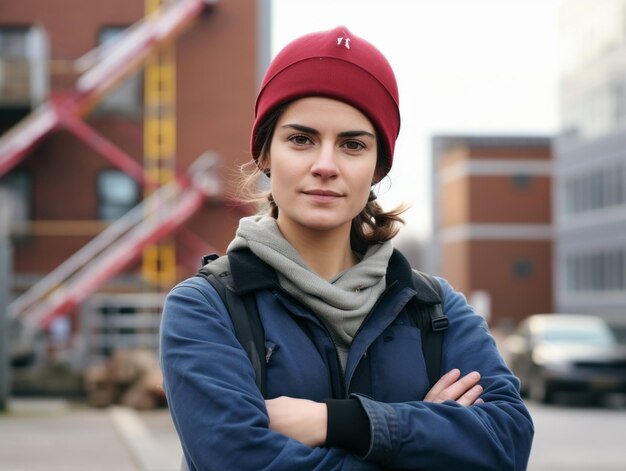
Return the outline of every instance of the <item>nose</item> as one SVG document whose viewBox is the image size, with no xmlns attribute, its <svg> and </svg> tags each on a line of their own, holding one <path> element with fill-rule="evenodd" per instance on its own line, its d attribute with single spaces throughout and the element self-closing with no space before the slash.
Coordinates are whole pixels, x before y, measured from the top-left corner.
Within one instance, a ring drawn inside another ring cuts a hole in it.
<svg viewBox="0 0 626 471">
<path fill-rule="evenodd" d="M 322 144 L 319 148 L 319 150 L 313 163 L 310 171 L 315 175 L 324 178 L 333 178 L 339 174 L 339 169 L 337 165 L 334 146 L 331 144 Z"/>
</svg>

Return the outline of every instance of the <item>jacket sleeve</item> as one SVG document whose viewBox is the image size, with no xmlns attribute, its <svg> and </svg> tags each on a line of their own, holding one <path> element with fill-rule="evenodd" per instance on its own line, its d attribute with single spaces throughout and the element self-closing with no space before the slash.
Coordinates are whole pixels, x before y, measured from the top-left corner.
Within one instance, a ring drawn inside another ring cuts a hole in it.
<svg viewBox="0 0 626 471">
<path fill-rule="evenodd" d="M 192 278 L 175 287 L 166 298 L 161 326 L 161 347 L 160 358 L 168 404 L 190 470 L 227 469 L 248 470 L 290 469 L 309 470 L 364 470 L 379 469 L 377 464 L 365 462 L 338 448 L 312 448 L 269 429 L 264 399 L 256 387 L 253 368 L 246 354 L 234 335 L 231 320 L 222 302 L 213 288 L 201 278 Z"/>
<path fill-rule="evenodd" d="M 361 396 L 357 396 L 370 419 L 371 443 L 366 459 L 374 461 L 386 468 L 403 469 L 415 469 L 511 470 L 526 470 L 534 432 L 532 420 L 519 394 L 519 382 L 505 365 L 483 318 L 475 313 L 462 294 L 454 291 L 446 281 L 439 279 L 444 290 L 444 304 L 450 323 L 444 337 L 442 365 L 443 373 L 457 367 L 464 374 L 474 370 L 480 372 L 484 403 L 467 407 L 452 401 L 441 403 L 414 402 L 385 404 Z"/>
</svg>

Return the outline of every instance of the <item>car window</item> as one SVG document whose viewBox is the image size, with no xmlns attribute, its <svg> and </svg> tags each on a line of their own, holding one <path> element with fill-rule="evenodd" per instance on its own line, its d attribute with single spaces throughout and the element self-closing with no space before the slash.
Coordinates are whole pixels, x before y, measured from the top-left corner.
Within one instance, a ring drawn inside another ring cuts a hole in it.
<svg viewBox="0 0 626 471">
<path fill-rule="evenodd" d="M 615 338 L 610 330 L 601 326 L 586 325 L 584 326 L 565 326 L 547 326 L 542 335 L 542 340 L 553 343 L 575 343 L 587 345 L 601 346 L 614 345 L 616 342 Z"/>
</svg>

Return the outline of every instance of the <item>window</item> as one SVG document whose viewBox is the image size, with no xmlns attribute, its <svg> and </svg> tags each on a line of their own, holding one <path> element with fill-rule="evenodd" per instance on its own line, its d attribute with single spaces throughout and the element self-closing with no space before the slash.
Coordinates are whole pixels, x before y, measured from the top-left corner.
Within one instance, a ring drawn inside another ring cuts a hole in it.
<svg viewBox="0 0 626 471">
<path fill-rule="evenodd" d="M 623 201 L 622 190 L 622 177 L 621 172 L 614 172 L 613 169 L 609 169 L 604 172 L 603 178 L 604 190 L 604 206 L 614 206 L 619 205 Z"/>
<path fill-rule="evenodd" d="M 516 278 L 529 278 L 532 276 L 534 269 L 534 264 L 529 260 L 516 260 L 513 265 L 513 273 Z"/>
<path fill-rule="evenodd" d="M 139 72 L 127 77 L 121 82 L 102 99 L 98 106 L 98 110 L 104 112 L 114 112 L 134 115 L 141 112 L 142 100 L 142 74 Z M 99 37 L 99 42 L 101 45 L 109 42 L 125 31 L 125 27 L 106 27 L 101 30 Z"/>
<path fill-rule="evenodd" d="M 122 216 L 138 203 L 139 195 L 139 186 L 129 175 L 117 170 L 105 170 L 98 175 L 97 186 L 99 206 L 98 213 L 99 218 L 103 220 L 113 220 Z"/>
<path fill-rule="evenodd" d="M 611 91 L 613 95 L 613 128 L 618 129 L 622 127 L 626 124 L 626 77 L 622 76 L 614 79 L 613 83 L 611 85 Z"/>
<path fill-rule="evenodd" d="M 0 191 L 4 190 L 9 192 L 11 200 L 10 204 L 14 206 L 13 219 L 16 221 L 26 221 L 31 219 L 32 193 L 32 175 L 23 169 L 17 169 L 0 179 Z M 2 204 L 6 204 L 3 200 Z"/>
<path fill-rule="evenodd" d="M 569 255 L 565 261 L 566 281 L 566 290 L 571 292 L 582 291 L 591 291 L 595 292 L 606 291 L 626 291 L 626 248 L 617 248 L 608 250 L 578 255 Z"/>
<path fill-rule="evenodd" d="M 578 282 L 577 276 L 578 274 L 576 260 L 570 258 L 565 261 L 565 286 L 567 291 L 573 291 L 577 290 Z"/>
<path fill-rule="evenodd" d="M 29 108 L 42 102 L 47 97 L 49 84 L 48 69 L 48 40 L 44 30 L 38 27 L 0 27 L 0 104 L 8 107 Z"/>
<path fill-rule="evenodd" d="M 524 174 L 513 175 L 512 179 L 513 187 L 520 190 L 525 190 L 529 189 L 532 184 L 533 179 L 531 175 Z"/>
<path fill-rule="evenodd" d="M 27 37 L 28 29 L 24 27 L 2 27 L 0 30 L 0 56 L 4 59 L 23 59 L 27 57 Z"/>
<path fill-rule="evenodd" d="M 603 210 L 609 208 L 626 205 L 626 165 L 622 164 L 618 164 L 599 172 L 581 176 L 575 176 L 570 178 L 564 182 L 564 205 L 566 214 L 576 214 L 589 211 Z"/>
<path fill-rule="evenodd" d="M 12 28 L 0 28 L 0 102 L 10 105 L 26 104 L 30 102 L 30 66 L 27 53 L 27 37 L 28 29 L 14 27 Z"/>
</svg>

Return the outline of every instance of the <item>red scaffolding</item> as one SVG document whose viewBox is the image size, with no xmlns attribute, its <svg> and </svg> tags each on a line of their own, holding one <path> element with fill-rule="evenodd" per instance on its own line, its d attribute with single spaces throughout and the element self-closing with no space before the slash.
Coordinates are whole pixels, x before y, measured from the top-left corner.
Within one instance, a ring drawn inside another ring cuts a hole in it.
<svg viewBox="0 0 626 471">
<path fill-rule="evenodd" d="M 44 137 L 61 128 L 67 129 L 90 146 L 113 164 L 142 184 L 146 184 L 142 166 L 134 159 L 87 124 L 83 118 L 94 105 L 121 80 L 137 69 L 156 48 L 174 38 L 198 16 L 207 7 L 215 4 L 218 0 L 180 0 L 171 3 L 154 14 L 148 16 L 131 27 L 117 39 L 94 50 L 76 61 L 76 68 L 84 71 L 79 77 L 73 90 L 67 93 L 52 93 L 49 99 L 0 138 L 0 177 L 7 173 L 41 142 Z"/>
<path fill-rule="evenodd" d="M 178 176 L 172 183 L 160 188 L 128 214 L 110 226 L 91 242 L 9 305 L 9 317 L 45 329 L 54 318 L 69 313 L 91 294 L 138 259 L 146 247 L 166 237 L 182 226 L 202 205 L 206 198 L 220 198 L 220 183 L 214 171 L 215 157 L 203 155 L 191 166 L 187 174 Z M 83 118 L 117 83 L 134 72 L 160 46 L 171 41 L 205 9 L 216 4 L 218 0 L 178 0 L 167 5 L 129 28 L 118 38 L 90 52 L 76 61 L 75 66 L 80 73 L 73 90 L 62 93 L 52 93 L 49 99 L 0 138 L 0 177 L 12 169 L 48 135 L 62 128 L 68 130 L 125 173 L 144 186 L 153 186 L 156 182 L 147 181 L 142 167 L 137 161 L 86 123 Z"/>
</svg>

